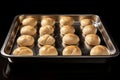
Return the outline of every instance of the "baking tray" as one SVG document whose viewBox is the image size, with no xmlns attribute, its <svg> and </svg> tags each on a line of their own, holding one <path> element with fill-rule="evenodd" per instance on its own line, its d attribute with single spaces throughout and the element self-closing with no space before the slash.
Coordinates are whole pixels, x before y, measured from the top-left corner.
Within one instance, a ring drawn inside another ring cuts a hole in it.
<svg viewBox="0 0 120 80">
<path fill-rule="evenodd" d="M 59 20 L 59 16 L 63 16 L 61 15 L 56 15 L 58 14 L 53 15 L 49 15 L 33 14 L 23 14 L 21 15 L 28 16 L 33 16 L 37 17 L 38 21 L 37 28 L 37 34 L 35 38 L 35 44 L 33 48 L 34 55 L 32 56 L 18 56 L 12 55 L 13 50 L 17 47 L 16 39 L 20 36 L 20 30 L 21 24 L 19 20 L 20 15 L 15 16 L 15 17 L 9 31 L 2 48 L 1 51 L 2 56 L 8 59 L 9 62 L 57 62 L 78 63 L 84 63 L 88 62 L 92 63 L 106 62 L 107 59 L 118 56 L 119 55 L 119 51 L 117 47 L 111 38 L 111 37 L 108 33 L 108 31 L 106 31 L 105 27 L 102 22 L 99 16 L 94 14 L 66 14 L 64 15 L 73 17 L 73 18 L 75 21 L 74 25 L 73 25 L 75 29 L 75 34 L 79 36 L 80 40 L 81 41 L 79 46 L 82 52 L 82 56 L 63 56 L 62 53 L 63 48 L 62 44 L 62 40 L 60 36 L 60 31 Z M 80 28 L 80 24 L 78 20 L 79 18 L 79 16 L 91 16 L 91 17 L 94 21 L 94 23 L 93 23 L 97 28 L 97 34 L 100 36 L 101 40 L 101 44 L 106 46 L 108 48 L 109 52 L 110 55 L 102 56 L 90 56 L 89 54 L 89 50 L 88 50 L 84 47 L 83 40 Z M 37 40 L 39 36 L 39 35 L 38 31 L 41 25 L 40 26 L 40 21 L 42 16 L 50 16 L 55 18 L 56 20 L 55 26 L 54 37 L 56 41 L 55 42 L 55 46 L 58 52 L 58 56 L 38 56 L 38 51 L 39 49 L 37 45 Z"/>
</svg>

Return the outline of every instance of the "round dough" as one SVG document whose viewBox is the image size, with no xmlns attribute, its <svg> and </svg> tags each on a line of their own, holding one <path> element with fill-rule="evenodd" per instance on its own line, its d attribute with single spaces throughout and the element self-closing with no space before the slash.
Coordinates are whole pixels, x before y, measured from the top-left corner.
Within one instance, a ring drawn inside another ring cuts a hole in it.
<svg viewBox="0 0 120 80">
<path fill-rule="evenodd" d="M 60 16 L 60 20 L 59 21 L 61 26 L 66 25 L 73 25 L 74 23 L 74 19 L 72 17 L 68 16 Z"/>
<path fill-rule="evenodd" d="M 44 17 L 41 21 L 41 25 L 43 26 L 48 25 L 54 26 L 55 22 L 55 20 L 51 18 L 47 17 L 45 19 Z"/>
<path fill-rule="evenodd" d="M 88 34 L 85 38 L 85 42 L 89 45 L 94 45 L 92 46 L 96 45 L 99 45 L 101 41 L 99 36 L 95 34 Z"/>
<path fill-rule="evenodd" d="M 48 34 L 46 34 L 42 36 L 38 39 L 38 44 L 41 45 L 53 45 L 55 43 L 55 39 L 51 36 Z"/>
<path fill-rule="evenodd" d="M 79 17 L 79 21 L 83 19 L 91 19 L 92 17 L 93 16 L 82 15 L 80 16 Z"/>
<path fill-rule="evenodd" d="M 58 55 L 58 53 L 55 47 L 50 45 L 46 45 L 42 47 L 39 49 L 39 55 L 45 55 L 43 56 L 48 55 Z"/>
<path fill-rule="evenodd" d="M 42 26 L 39 31 L 40 36 L 47 34 L 53 34 L 54 30 L 54 28 L 50 25 L 44 25 L 46 26 Z"/>
<path fill-rule="evenodd" d="M 75 46 L 69 46 L 65 47 L 62 53 L 64 55 L 82 55 L 82 53 L 79 47 Z"/>
<path fill-rule="evenodd" d="M 16 48 L 13 52 L 13 55 L 24 56 L 32 56 L 33 55 L 33 51 L 29 48 L 27 47 L 20 47 Z"/>
<path fill-rule="evenodd" d="M 74 33 L 75 31 L 74 27 L 69 25 L 67 25 L 63 26 L 60 30 L 60 33 L 62 37 L 66 34 L 69 33 Z"/>
<path fill-rule="evenodd" d="M 20 33 L 23 35 L 28 35 L 35 36 L 36 32 L 36 28 L 32 27 L 34 26 L 27 25 L 29 26 L 25 26 L 21 28 Z"/>
<path fill-rule="evenodd" d="M 63 43 L 66 44 L 78 44 L 80 40 L 78 36 L 75 34 L 69 33 L 65 35 L 62 39 Z"/>
<path fill-rule="evenodd" d="M 88 25 L 84 27 L 82 31 L 83 36 L 85 36 L 89 34 L 96 34 L 97 30 L 95 26 L 91 25 Z"/>
<path fill-rule="evenodd" d="M 19 17 L 19 21 L 22 22 L 25 17 L 25 15 L 20 15 Z"/>
<path fill-rule="evenodd" d="M 91 55 L 109 55 L 108 49 L 104 46 L 102 45 L 98 45 L 96 46 L 95 46 L 91 49 L 90 54 Z"/>
<path fill-rule="evenodd" d="M 19 38 L 18 36 L 17 43 L 20 47 L 21 46 L 32 47 L 34 44 L 34 38 L 32 36 L 28 35 L 21 35 Z"/>
<path fill-rule="evenodd" d="M 92 20 L 90 19 L 82 19 L 80 22 L 81 26 L 80 26 L 82 30 L 84 27 L 84 26 L 91 25 L 92 25 Z"/>
<path fill-rule="evenodd" d="M 29 17 L 25 18 L 22 22 L 22 25 L 27 25 L 36 26 L 37 24 L 37 20 L 36 19 L 31 17 Z"/>
</svg>

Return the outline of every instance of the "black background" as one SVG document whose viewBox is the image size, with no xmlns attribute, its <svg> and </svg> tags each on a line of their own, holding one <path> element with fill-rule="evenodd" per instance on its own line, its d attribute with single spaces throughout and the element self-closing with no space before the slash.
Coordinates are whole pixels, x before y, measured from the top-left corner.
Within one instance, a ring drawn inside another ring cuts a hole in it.
<svg viewBox="0 0 120 80">
<path fill-rule="evenodd" d="M 15 16 L 21 14 L 95 14 L 99 15 L 103 23 L 107 28 L 107 29 L 118 47 L 120 47 L 120 42 L 119 19 L 119 15 L 117 2 L 109 1 L 110 2 L 98 1 L 91 1 L 87 0 L 81 1 L 77 1 L 73 0 L 69 1 L 43 1 L 33 0 L 19 1 L 15 0 L 17 1 L 12 2 L 1 2 L 2 5 L 3 3 L 3 6 L 1 6 L 1 12 L 0 37 L 0 47 L 1 47 L 4 41 L 9 29 L 12 22 Z M 26 80 L 24 79 L 34 80 L 38 78 L 41 79 L 49 80 L 51 79 L 52 80 L 68 78 L 75 79 L 79 78 L 79 79 L 83 78 L 96 79 L 102 79 L 112 77 L 116 78 L 117 77 L 116 72 L 120 73 L 119 70 L 120 70 L 119 67 L 120 62 L 119 57 L 115 57 L 117 58 L 114 58 L 107 63 L 101 64 L 67 64 L 69 63 L 64 64 L 60 64 L 58 63 L 53 65 L 53 63 L 51 63 L 47 64 L 47 63 L 38 64 L 32 63 L 34 64 L 17 64 L 17 67 L 13 67 L 16 69 L 13 69 L 12 77 L 8 78 L 11 80 L 16 80 L 14 79 L 21 80 Z M 2 71 L 4 67 L 7 63 L 7 60 L 4 58 L 0 56 L 0 80 L 4 80 L 5 79 L 2 74 Z M 12 65 L 15 66 L 16 66 L 16 64 Z M 8 3 L 9 5 L 5 4 Z M 26 69 L 26 67 L 27 67 L 29 68 Z M 22 68 L 24 68 L 25 66 L 25 69 Z"/>
</svg>

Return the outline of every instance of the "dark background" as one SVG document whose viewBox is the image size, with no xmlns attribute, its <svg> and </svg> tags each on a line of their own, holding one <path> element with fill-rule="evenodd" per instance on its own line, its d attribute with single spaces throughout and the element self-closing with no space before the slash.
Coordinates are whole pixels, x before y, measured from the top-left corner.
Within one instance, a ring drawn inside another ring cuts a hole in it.
<svg viewBox="0 0 120 80">
<path fill-rule="evenodd" d="M 1 7 L 1 11 L 0 38 L 0 49 L 5 39 L 11 24 L 15 16 L 21 14 L 95 14 L 99 15 L 103 23 L 106 27 L 108 32 L 109 32 L 117 46 L 120 47 L 120 38 L 119 23 L 119 19 L 120 15 L 119 15 L 117 2 L 109 1 L 110 2 L 98 1 L 88 1 L 90 0 L 79 1 L 79 2 L 74 0 L 68 1 L 41 1 L 35 0 L 17 1 L 17 0 L 13 2 L 7 2 L 9 5 L 6 6 L 6 2 L 2 2 L 0 3 L 4 5 L 2 6 Z M 119 66 L 120 62 L 119 57 L 117 57 L 112 59 L 108 62 L 103 64 L 71 64 L 65 63 L 67 64 L 62 64 L 56 63 L 58 64 L 50 65 L 54 63 L 52 63 L 46 64 L 48 63 L 37 64 L 33 63 L 33 64 L 17 64 L 12 65 L 13 67 L 14 68 L 12 73 L 10 74 L 13 76 L 8 78 L 11 80 L 15 80 L 15 79 L 19 80 L 23 80 L 27 79 L 31 80 L 39 78 L 40 79 L 48 80 L 64 79 L 64 78 L 69 79 L 67 78 L 75 79 L 79 78 L 79 79 L 83 78 L 96 79 L 102 79 L 110 77 L 114 77 L 115 78 L 117 77 L 116 73 L 117 71 L 119 75 L 120 74 L 119 69 L 120 71 Z M 0 55 L 0 80 L 4 80 L 5 79 L 2 74 L 2 72 L 5 65 L 6 67 L 7 61 L 7 60 Z M 18 66 L 16 67 L 13 66 Z"/>
</svg>

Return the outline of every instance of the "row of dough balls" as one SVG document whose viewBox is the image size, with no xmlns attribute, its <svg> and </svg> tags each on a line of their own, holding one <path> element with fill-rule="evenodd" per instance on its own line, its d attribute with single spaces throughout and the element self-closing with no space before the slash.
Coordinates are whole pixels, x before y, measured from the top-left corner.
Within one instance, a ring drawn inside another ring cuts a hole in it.
<svg viewBox="0 0 120 80">
<path fill-rule="evenodd" d="M 20 22 L 21 22 L 23 27 L 21 28 L 20 33 L 23 35 L 19 37 L 18 36 L 17 43 L 17 44 L 21 46 L 17 48 L 13 51 L 14 56 L 15 55 L 20 55 L 27 56 L 31 55 L 29 56 L 33 55 L 33 52 L 31 48 L 33 47 L 34 43 L 34 38 L 33 38 L 36 34 L 37 18 L 30 16 L 25 17 L 21 16 L 20 17 Z M 47 18 L 43 18 L 41 21 L 41 26 L 42 26 L 39 31 L 40 37 L 39 39 L 38 37 L 38 46 L 40 47 L 39 52 L 38 56 L 39 55 L 58 55 L 58 53 L 55 47 L 51 45 L 54 45 L 55 41 L 54 37 L 53 39 L 54 31 L 54 26 L 55 22 L 52 18 L 46 17 Z"/>
<path fill-rule="evenodd" d="M 60 35 L 62 39 L 62 44 L 64 48 L 62 52 L 62 55 L 65 55 L 63 56 L 68 55 L 82 55 L 81 49 L 78 47 L 80 39 L 79 38 L 76 34 L 73 33 L 75 33 L 75 29 L 73 25 L 74 23 L 74 19 L 72 17 L 68 16 L 61 16 L 59 21 L 60 25 Z"/>
<path fill-rule="evenodd" d="M 100 46 L 101 41 L 100 37 L 96 34 L 97 32 L 97 28 L 93 25 L 94 19 L 93 21 L 90 17 L 84 16 L 82 18 L 81 17 L 79 21 L 80 23 L 80 27 L 82 31 L 82 35 L 85 39 L 84 38 L 85 41 L 84 42 L 86 49 L 90 50 L 90 55 L 109 55 L 109 51 L 108 50 L 105 46 L 101 45 Z"/>
<path fill-rule="evenodd" d="M 25 55 L 23 56 L 33 55 L 33 53 L 32 49 L 34 46 L 35 39 L 34 41 L 34 39 L 36 35 L 37 31 L 36 29 L 37 25 L 37 19 L 36 18 L 31 16 L 26 16 L 28 17 L 23 17 L 25 18 L 21 17 L 19 19 L 22 25 L 20 27 L 20 35 L 17 39 L 17 43 L 18 47 L 13 51 L 13 55 Z"/>
<path fill-rule="evenodd" d="M 97 29 L 93 24 L 93 20 L 89 18 L 85 17 L 87 18 L 84 18 L 79 20 L 80 24 L 80 27 L 82 31 L 82 35 L 85 41 L 84 42 L 85 45 L 87 49 L 91 49 L 93 46 L 98 45 L 101 43 L 101 39 L 100 38 L 96 33 L 97 33 Z"/>
<path fill-rule="evenodd" d="M 104 46 L 99 44 L 101 43 L 100 37 L 95 33 L 97 33 L 97 29 L 93 24 L 94 20 L 92 20 L 90 16 L 81 16 L 79 19 L 80 24 L 80 28 L 82 31 L 82 35 L 85 39 L 84 43 L 87 49 L 90 49 L 90 55 L 109 55 L 109 50 Z M 66 55 L 77 55 L 77 53 L 81 55 L 81 50 L 76 46 L 72 47 L 74 46 L 71 44 L 74 44 L 78 41 L 80 41 L 76 38 L 78 37 L 72 37 L 75 36 L 74 33 L 75 31 L 72 26 L 74 23 L 74 19 L 71 17 L 67 16 L 63 16 L 61 17 L 60 18 L 60 22 L 59 20 L 60 24 L 60 34 L 62 38 L 63 36 L 62 41 L 64 43 L 62 43 L 65 48 L 66 45 L 64 44 L 67 44 L 72 45 L 72 46 L 68 46 L 63 50 L 63 54 Z M 74 51 L 75 50 L 77 51 Z M 73 53 L 74 52 L 76 53 Z"/>
<path fill-rule="evenodd" d="M 42 42 L 41 40 L 43 39 L 46 39 L 46 37 L 50 39 L 47 39 L 48 42 L 44 42 L 45 41 L 47 40 L 44 40 L 43 42 L 44 43 L 47 43 L 47 45 L 44 45 L 44 46 L 40 48 L 39 53 L 43 55 L 51 55 L 49 54 L 54 55 L 59 55 L 55 53 L 57 53 L 56 47 L 55 49 L 53 46 L 50 45 L 53 45 L 54 39 L 49 35 L 55 35 L 51 32 L 53 32 L 52 29 L 53 31 L 52 26 L 50 30 L 49 28 L 49 32 L 47 29 L 46 31 L 44 27 L 44 31 L 42 27 L 41 26 L 39 33 L 42 34 L 44 34 L 42 32 L 43 30 L 45 34 L 46 33 L 43 38 L 43 35 L 42 37 L 38 39 L 38 43 L 41 42 Z M 66 25 L 66 22 L 63 21 L 63 24 L 61 24 L 61 18 L 60 21 L 61 32 L 60 30 L 61 35 L 60 33 L 61 37 L 64 37 L 64 35 L 71 32 L 72 33 L 76 32 L 75 31 L 74 27 L 71 25 L 73 24 L 64 26 L 65 23 Z M 80 54 L 78 53 L 82 51 L 76 46 L 75 46 L 69 46 L 65 48 L 62 53 L 63 55 L 68 54 L 69 55 L 73 54 L 73 55 L 77 54 L 76 55 Z M 66 36 L 66 39 L 64 38 L 65 39 L 63 43 L 63 45 L 66 45 L 68 43 L 67 38 L 71 36 L 72 36 L 72 39 L 73 39 L 76 38 L 77 36 L 77 44 L 76 43 L 75 41 L 75 43 L 76 45 L 78 44 L 79 40 L 78 36 L 74 34 L 68 34 L 70 35 Z M 48 18 L 43 18 L 43 20 L 41 20 L 41 24 L 42 26 L 47 26 L 48 28 L 48 25 L 46 25 L 48 22 L 50 27 L 52 23 L 50 23 L 55 21 L 48 21 L 48 19 L 51 20 Z M 68 44 L 72 44 L 71 43 L 74 44 L 74 41 L 72 40 L 73 41 L 72 42 Z M 73 53 L 69 54 L 71 51 Z M 69 21 L 68 23 L 69 24 Z M 44 25 L 43 24 L 44 22 Z M 65 27 L 62 27 L 63 26 Z"/>
<path fill-rule="evenodd" d="M 58 55 L 57 49 L 54 47 L 55 45 L 54 31 L 55 29 L 55 20 L 53 18 L 49 17 L 42 17 L 41 22 L 41 26 L 39 30 L 39 36 L 38 40 L 39 54 L 37 55 L 43 55 L 41 56 L 50 55 Z"/>
</svg>

